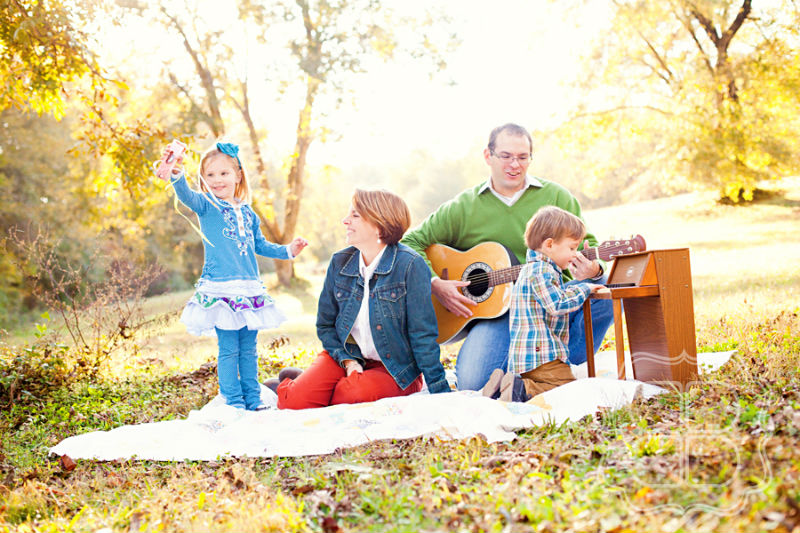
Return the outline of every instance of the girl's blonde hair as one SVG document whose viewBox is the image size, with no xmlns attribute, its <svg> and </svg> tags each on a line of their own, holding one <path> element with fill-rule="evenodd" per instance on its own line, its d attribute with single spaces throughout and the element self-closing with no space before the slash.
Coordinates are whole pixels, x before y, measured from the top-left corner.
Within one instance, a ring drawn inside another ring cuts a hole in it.
<svg viewBox="0 0 800 533">
<path fill-rule="evenodd" d="M 359 214 L 378 228 L 380 239 L 387 244 L 395 244 L 401 239 L 410 225 L 411 218 L 409 210 L 404 200 L 395 194 L 385 190 L 366 190 L 356 189 L 352 198 L 353 207 Z"/>
<path fill-rule="evenodd" d="M 206 165 L 210 159 L 217 157 L 224 157 L 230 160 L 234 169 L 238 169 L 240 180 L 235 189 L 234 196 L 239 203 L 251 203 L 252 195 L 247 177 L 247 173 L 239 157 L 232 157 L 222 152 L 218 149 L 216 143 L 211 147 L 202 155 L 199 167 L 200 181 L 200 187 L 203 192 L 211 194 L 206 185 L 204 177 L 205 169 Z"/>
</svg>

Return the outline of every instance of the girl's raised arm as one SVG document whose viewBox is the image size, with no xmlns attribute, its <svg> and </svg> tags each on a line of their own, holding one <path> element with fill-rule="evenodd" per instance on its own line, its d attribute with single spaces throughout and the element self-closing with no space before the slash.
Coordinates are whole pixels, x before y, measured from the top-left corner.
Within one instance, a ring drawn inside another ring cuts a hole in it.
<svg viewBox="0 0 800 533">
<path fill-rule="evenodd" d="M 210 200 L 204 194 L 193 191 L 189 186 L 182 171 L 178 176 L 172 176 L 171 183 L 179 200 L 198 215 L 202 215 L 210 206 Z"/>
</svg>

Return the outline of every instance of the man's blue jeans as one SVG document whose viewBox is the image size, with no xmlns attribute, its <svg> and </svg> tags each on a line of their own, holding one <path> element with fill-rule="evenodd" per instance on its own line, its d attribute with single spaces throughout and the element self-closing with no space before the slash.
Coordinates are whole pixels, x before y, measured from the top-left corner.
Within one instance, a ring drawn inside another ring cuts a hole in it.
<svg viewBox="0 0 800 533">
<path fill-rule="evenodd" d="M 492 371 L 499 368 L 506 371 L 508 363 L 508 351 L 510 342 L 509 325 L 509 315 L 507 311 L 502 317 L 477 321 L 471 328 L 459 351 L 456 364 L 457 385 L 459 390 L 480 390 L 486 383 Z M 586 362 L 585 333 L 583 307 L 569 314 L 569 363 L 575 365 Z M 594 348 L 597 352 L 607 331 L 613 323 L 613 306 L 611 300 L 591 300 L 591 306 Z M 576 283 L 572 281 L 567 284 Z"/>
<path fill-rule="evenodd" d="M 250 330 L 245 327 L 239 330 L 223 330 L 216 328 L 219 349 L 218 360 L 218 376 L 220 392 L 227 404 L 235 407 L 253 410 L 261 404 L 260 393 L 260 386 L 257 378 L 258 374 L 257 353 L 257 330 Z"/>
</svg>

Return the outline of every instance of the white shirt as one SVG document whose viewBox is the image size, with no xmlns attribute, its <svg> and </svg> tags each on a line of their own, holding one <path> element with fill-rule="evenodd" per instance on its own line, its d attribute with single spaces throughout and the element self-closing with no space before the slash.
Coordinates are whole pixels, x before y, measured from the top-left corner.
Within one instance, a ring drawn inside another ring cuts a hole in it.
<svg viewBox="0 0 800 533">
<path fill-rule="evenodd" d="M 380 357 L 375 346 L 371 330 L 371 326 L 369 318 L 369 283 L 386 248 L 385 245 L 373 260 L 369 266 L 365 265 L 361 252 L 359 252 L 359 272 L 364 280 L 364 291 L 359 312 L 351 330 L 351 335 L 358 345 L 364 358 L 367 359 L 380 361 Z"/>
<path fill-rule="evenodd" d="M 543 185 L 538 179 L 527 174 L 526 173 L 525 186 L 510 197 L 500 194 L 493 186 L 491 178 L 479 189 L 478 194 L 480 194 L 488 188 L 494 195 L 509 207 L 513 206 L 530 186 L 542 187 Z"/>
</svg>

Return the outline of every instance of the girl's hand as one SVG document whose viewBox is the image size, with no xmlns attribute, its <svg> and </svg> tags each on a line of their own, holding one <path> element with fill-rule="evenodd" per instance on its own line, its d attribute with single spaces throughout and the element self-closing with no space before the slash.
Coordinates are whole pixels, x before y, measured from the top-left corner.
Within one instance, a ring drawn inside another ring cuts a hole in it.
<svg viewBox="0 0 800 533">
<path fill-rule="evenodd" d="M 345 367 L 346 375 L 349 376 L 354 372 L 363 373 L 363 367 L 355 360 L 350 359 L 345 362 Z"/>
<path fill-rule="evenodd" d="M 173 175 L 178 175 L 182 173 L 183 173 L 183 169 L 182 164 L 183 160 L 183 156 L 182 155 L 177 158 L 175 167 L 171 170 Z"/>
<path fill-rule="evenodd" d="M 297 257 L 298 254 L 307 246 L 308 246 L 308 242 L 304 239 L 300 237 L 296 237 L 289 245 L 289 249 L 293 257 Z"/>
<path fill-rule="evenodd" d="M 178 175 L 183 173 L 182 163 L 184 159 L 183 154 L 177 157 L 175 164 L 171 171 L 172 175 Z M 170 147 L 168 146 L 163 149 L 162 155 L 163 160 L 170 152 Z M 165 176 L 164 181 L 167 180 Z"/>
</svg>

